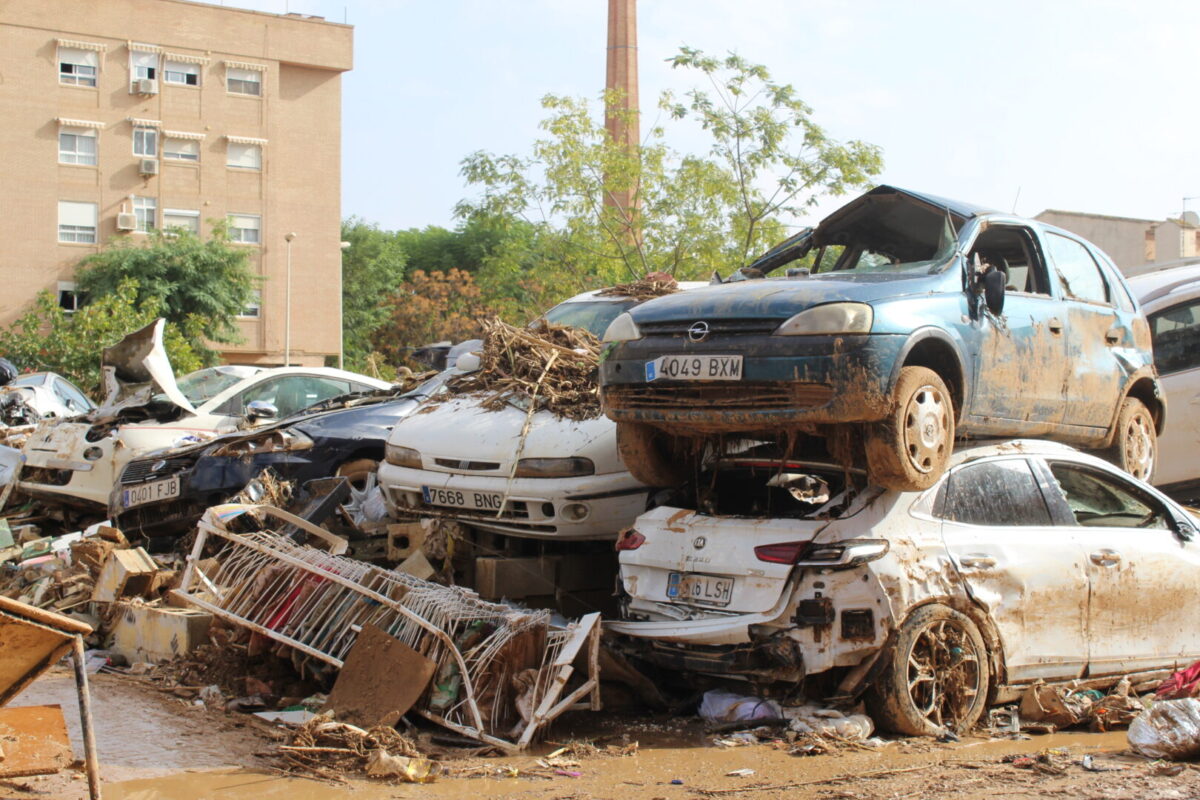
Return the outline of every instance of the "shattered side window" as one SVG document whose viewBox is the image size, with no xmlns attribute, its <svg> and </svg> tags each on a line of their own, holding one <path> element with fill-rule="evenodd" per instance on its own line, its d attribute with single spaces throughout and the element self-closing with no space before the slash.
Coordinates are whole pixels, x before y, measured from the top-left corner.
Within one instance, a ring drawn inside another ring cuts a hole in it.
<svg viewBox="0 0 1200 800">
<path fill-rule="evenodd" d="M 952 472 L 948 479 L 942 515 L 946 520 L 973 525 L 1010 527 L 1017 526 L 1051 526 L 1051 518 L 1040 490 L 1026 459 L 1015 458 L 967 465 Z"/>
<path fill-rule="evenodd" d="M 1161 504 L 1135 487 L 1113 477 L 1063 463 L 1050 463 L 1051 470 L 1069 506 L 1077 525 L 1082 527 L 1127 528 L 1148 528 L 1165 529 L 1170 527 L 1167 511 Z"/>
</svg>

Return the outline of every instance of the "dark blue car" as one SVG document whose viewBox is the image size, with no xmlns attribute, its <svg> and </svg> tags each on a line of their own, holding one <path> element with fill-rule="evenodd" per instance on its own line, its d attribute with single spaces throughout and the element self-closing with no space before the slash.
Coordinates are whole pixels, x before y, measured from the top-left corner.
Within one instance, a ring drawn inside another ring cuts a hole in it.
<svg viewBox="0 0 1200 800">
<path fill-rule="evenodd" d="M 914 490 L 930 487 L 944 469 L 956 437 L 1044 437 L 1106 452 L 1111 459 L 1138 477 L 1149 480 L 1165 412 L 1153 363 L 1148 325 L 1118 270 L 1102 251 L 1076 235 L 1035 221 L 882 185 L 773 249 L 723 283 L 651 300 L 616 318 L 606 333 L 600 380 L 605 411 L 617 424 L 622 458 L 635 477 L 654 485 L 675 485 L 696 462 L 697 440 L 783 438 L 801 447 L 812 438 L 825 438 L 828 451 L 842 462 L 865 463 L 872 481 L 891 489 Z M 783 275 L 763 276 L 789 264 Z"/>
</svg>

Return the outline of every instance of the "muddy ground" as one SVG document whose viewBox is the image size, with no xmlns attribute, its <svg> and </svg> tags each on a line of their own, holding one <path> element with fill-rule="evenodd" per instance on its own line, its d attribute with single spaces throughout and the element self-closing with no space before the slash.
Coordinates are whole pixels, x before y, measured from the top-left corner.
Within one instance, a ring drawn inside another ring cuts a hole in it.
<svg viewBox="0 0 1200 800">
<path fill-rule="evenodd" d="M 280 775 L 271 756 L 277 742 L 270 727 L 246 716 L 204 709 L 130 677 L 102 674 L 92 677 L 95 722 L 106 799 L 119 800 L 274 800 L 410 798 L 527 798 L 531 800 L 654 800 L 812 798 L 823 800 L 900 800 L 904 798 L 1022 798 L 1043 797 L 1163 800 L 1200 797 L 1200 767 L 1150 762 L 1127 753 L 1125 733 L 1066 732 L 1019 741 L 976 737 L 946 744 L 920 739 L 897 739 L 878 749 L 848 745 L 825 755 L 789 756 L 786 745 L 761 744 L 727 748 L 717 746 L 697 719 L 610 712 L 569 714 L 553 726 L 545 742 L 528 756 L 460 759 L 447 765 L 458 774 L 427 785 L 391 784 L 361 780 L 338 784 Z M 62 704 L 78 756 L 83 755 L 70 673 L 60 667 L 35 683 L 10 705 Z M 86 783 L 80 770 L 69 770 L 57 775 L 0 781 L 0 798 L 86 798 Z M 573 740 L 620 745 L 638 741 L 637 753 L 626 756 L 583 756 L 573 765 L 548 770 L 536 763 L 559 744 Z M 1007 763 L 1005 756 L 1033 754 L 1033 761 Z M 730 777 L 729 771 L 753 769 L 747 777 Z M 1090 754 L 1092 768 L 1106 771 L 1087 771 L 1081 761 Z M 524 777 L 526 770 L 543 776 Z"/>
</svg>

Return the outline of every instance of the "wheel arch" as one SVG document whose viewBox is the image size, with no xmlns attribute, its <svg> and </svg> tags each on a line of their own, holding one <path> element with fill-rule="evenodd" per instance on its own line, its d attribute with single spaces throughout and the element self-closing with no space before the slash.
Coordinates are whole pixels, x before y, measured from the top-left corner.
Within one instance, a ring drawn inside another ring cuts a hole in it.
<svg viewBox="0 0 1200 800">
<path fill-rule="evenodd" d="M 1166 405 L 1161 393 L 1157 379 L 1150 375 L 1143 374 L 1135 379 L 1126 392 L 1125 397 L 1131 397 L 1141 400 L 1153 417 L 1155 424 L 1155 431 L 1157 435 L 1162 435 L 1165 426 L 1166 410 Z M 1112 427 L 1115 427 L 1115 419 Z M 1119 417 L 1119 406 L 1117 413 Z"/>
<path fill-rule="evenodd" d="M 923 366 L 937 373 L 947 385 L 954 403 L 956 419 L 962 418 L 969 394 L 969 381 L 968 374 L 960 349 L 948 333 L 940 329 L 929 327 L 916 331 L 909 337 L 895 362 L 889 385 L 889 391 L 893 391 L 899 378 L 901 368 L 909 366 Z"/>
<path fill-rule="evenodd" d="M 1003 643 L 998 629 L 987 612 L 970 598 L 946 595 L 928 598 L 910 607 L 905 616 L 897 625 L 897 629 L 907 622 L 918 609 L 931 605 L 942 605 L 964 614 L 974 623 L 983 638 L 988 651 L 989 683 L 989 699 L 993 696 L 997 687 L 1007 682 Z"/>
</svg>

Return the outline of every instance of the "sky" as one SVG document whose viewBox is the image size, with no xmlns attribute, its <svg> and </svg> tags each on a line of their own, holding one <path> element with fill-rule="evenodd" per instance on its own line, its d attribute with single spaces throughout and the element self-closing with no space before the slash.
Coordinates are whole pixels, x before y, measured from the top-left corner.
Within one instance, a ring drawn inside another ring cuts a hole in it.
<svg viewBox="0 0 1200 800">
<path fill-rule="evenodd" d="M 813 109 L 813 119 L 837 140 L 859 139 L 882 147 L 885 167 L 878 181 L 1030 216 L 1049 208 L 1152 219 L 1200 209 L 1200 93 L 1196 88 L 1200 3 L 1190 0 L 1145 0 L 1137 4 L 1107 0 L 1008 0 L 1002 3 L 872 0 L 640 0 L 638 9 L 639 69 L 643 131 L 657 118 L 656 98 L 665 88 L 681 93 L 695 78 L 665 63 L 683 44 L 718 56 L 730 51 L 768 67 L 776 81 L 790 83 Z M 343 77 L 343 216 L 357 215 L 389 229 L 454 225 L 453 207 L 472 193 L 459 174 L 460 160 L 476 150 L 527 155 L 544 115 L 539 99 L 550 93 L 598 99 L 604 87 L 607 0 L 225 0 L 224 5 L 281 13 L 300 12 L 354 25 L 354 69 Z M 806 222 L 814 222 L 849 198 L 822 201 Z M 696 137 L 669 142 L 678 150 L 703 150 L 704 140 Z"/>
</svg>

